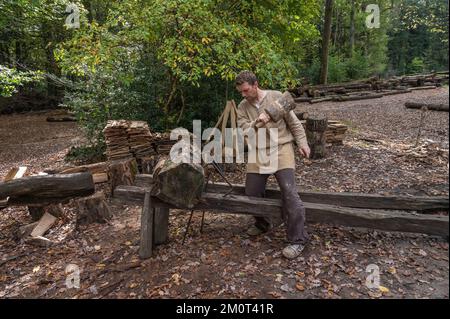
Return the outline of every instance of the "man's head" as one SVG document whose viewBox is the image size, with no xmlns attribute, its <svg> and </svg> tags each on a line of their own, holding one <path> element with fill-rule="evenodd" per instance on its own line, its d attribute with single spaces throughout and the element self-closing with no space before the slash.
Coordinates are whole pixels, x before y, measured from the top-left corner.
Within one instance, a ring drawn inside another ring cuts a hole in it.
<svg viewBox="0 0 450 319">
<path fill-rule="evenodd" d="M 241 94 L 242 96 L 250 102 L 254 102 L 258 97 L 258 82 L 257 78 L 255 74 L 249 71 L 244 71 L 240 73 L 239 73 L 235 80 L 236 88 Z"/>
</svg>

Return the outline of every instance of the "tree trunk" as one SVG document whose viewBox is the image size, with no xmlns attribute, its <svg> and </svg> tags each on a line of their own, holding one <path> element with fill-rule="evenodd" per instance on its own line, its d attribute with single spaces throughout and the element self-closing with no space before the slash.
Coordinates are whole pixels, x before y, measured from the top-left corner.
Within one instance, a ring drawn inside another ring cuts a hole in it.
<svg viewBox="0 0 450 319">
<path fill-rule="evenodd" d="M 350 49 L 349 56 L 352 57 L 353 57 L 354 48 L 355 40 L 355 0 L 351 0 L 351 4 L 350 21 Z"/>
<path fill-rule="evenodd" d="M 74 197 L 87 196 L 94 193 L 95 187 L 91 173 L 78 173 L 76 174 L 53 175 L 39 176 L 31 176 L 9 181 L 4 183 L 0 183 L 0 199 L 8 198 L 8 205 L 18 205 L 41 204 L 60 202 Z"/>
<path fill-rule="evenodd" d="M 108 178 L 110 182 L 111 190 L 112 194 L 114 190 L 118 185 L 134 185 L 134 178 L 138 171 L 136 160 L 133 158 L 129 158 L 129 159 L 113 161 L 109 164 L 108 171 Z"/>
<path fill-rule="evenodd" d="M 322 42 L 322 53 L 321 64 L 320 83 L 325 84 L 327 83 L 328 71 L 328 65 L 329 45 L 331 32 L 332 12 L 333 4 L 333 0 L 325 0 L 325 15 L 323 35 Z"/>
<path fill-rule="evenodd" d="M 311 153 L 310 157 L 313 159 L 317 159 L 325 157 L 326 153 L 326 136 L 325 132 L 327 128 L 328 121 L 326 117 L 321 115 L 317 116 L 313 116 L 309 117 L 306 121 L 306 132 L 308 143 L 311 149 Z"/>
<path fill-rule="evenodd" d="M 102 223 L 112 218 L 112 214 L 106 202 L 104 194 L 100 192 L 93 195 L 89 197 L 83 198 L 77 200 L 77 205 L 79 209 L 77 217 L 77 224 L 90 224 L 95 222 Z"/>
</svg>

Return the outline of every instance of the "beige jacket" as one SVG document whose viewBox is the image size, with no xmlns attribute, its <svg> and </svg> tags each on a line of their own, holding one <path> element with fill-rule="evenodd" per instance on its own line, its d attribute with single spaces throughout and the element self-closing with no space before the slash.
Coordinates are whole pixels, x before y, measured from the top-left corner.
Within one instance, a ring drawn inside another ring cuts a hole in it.
<svg viewBox="0 0 450 319">
<path fill-rule="evenodd" d="M 270 174 L 282 169 L 289 168 L 295 169 L 295 156 L 292 142 L 295 141 L 298 147 L 307 145 L 307 141 L 305 132 L 303 126 L 292 110 L 282 118 L 277 122 L 271 121 L 264 126 L 266 129 L 267 152 L 269 152 L 268 148 L 270 137 L 270 128 L 276 128 L 278 132 L 278 138 L 275 142 L 278 146 L 278 162 L 276 167 L 270 167 L 259 161 L 259 157 L 257 155 L 257 163 L 247 163 L 247 172 L 250 173 Z M 251 127 L 255 129 L 256 120 L 261 113 L 276 100 L 281 97 L 282 92 L 269 90 L 261 102 L 259 108 L 249 103 L 246 99 L 242 100 L 238 106 L 237 114 L 238 116 L 237 120 L 238 126 L 246 133 Z"/>
</svg>

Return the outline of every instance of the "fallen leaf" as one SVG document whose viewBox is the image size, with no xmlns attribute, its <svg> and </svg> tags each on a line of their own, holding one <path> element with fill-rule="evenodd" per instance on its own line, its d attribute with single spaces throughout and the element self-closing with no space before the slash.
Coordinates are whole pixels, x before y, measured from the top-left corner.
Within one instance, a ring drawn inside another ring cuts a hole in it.
<svg viewBox="0 0 450 319">
<path fill-rule="evenodd" d="M 35 273 L 39 271 L 40 270 L 40 266 L 37 266 L 33 268 L 33 273 Z"/>
<path fill-rule="evenodd" d="M 379 288 L 379 290 L 383 293 L 388 293 L 390 290 L 389 289 L 385 287 L 380 285 Z"/>
<path fill-rule="evenodd" d="M 296 285 L 297 290 L 302 291 L 306 290 L 305 289 L 305 288 L 302 284 L 298 283 Z"/>
</svg>

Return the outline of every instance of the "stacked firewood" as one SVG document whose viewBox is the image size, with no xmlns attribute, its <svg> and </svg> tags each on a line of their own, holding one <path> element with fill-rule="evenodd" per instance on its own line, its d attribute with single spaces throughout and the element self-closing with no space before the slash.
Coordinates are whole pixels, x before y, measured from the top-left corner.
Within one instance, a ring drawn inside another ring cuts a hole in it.
<svg viewBox="0 0 450 319">
<path fill-rule="evenodd" d="M 138 158 L 155 154 L 155 152 L 151 144 L 153 139 L 153 137 L 150 131 L 147 123 L 143 121 L 131 121 L 129 127 L 127 130 L 128 138 L 128 144 L 131 152 L 135 158 Z"/>
<path fill-rule="evenodd" d="M 334 120 L 328 120 L 327 129 L 325 130 L 325 134 L 326 144 L 343 144 L 343 140 L 345 139 L 345 135 L 348 129 L 347 125 L 346 125 L 341 122 Z M 305 130 L 307 130 L 306 125 L 306 121 L 301 121 L 302 124 Z"/>
<path fill-rule="evenodd" d="M 107 124 L 103 131 L 107 148 L 106 153 L 108 160 L 114 160 L 124 158 L 132 157 L 128 143 L 128 136 L 127 131 L 129 127 L 129 121 L 123 120 L 109 120 Z"/>
</svg>

